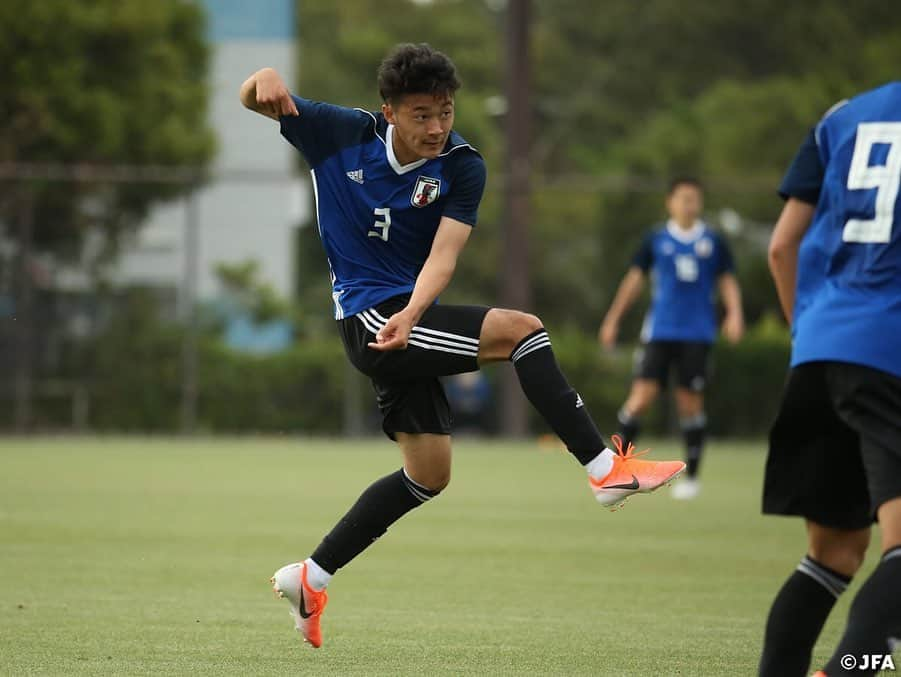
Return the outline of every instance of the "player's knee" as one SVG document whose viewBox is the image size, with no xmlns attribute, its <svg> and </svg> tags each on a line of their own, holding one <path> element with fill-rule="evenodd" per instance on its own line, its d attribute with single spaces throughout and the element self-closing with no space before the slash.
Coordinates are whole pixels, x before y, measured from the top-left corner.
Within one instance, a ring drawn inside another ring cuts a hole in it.
<svg viewBox="0 0 901 677">
<path fill-rule="evenodd" d="M 450 468 L 431 468 L 425 471 L 420 470 L 415 475 L 408 473 L 413 481 L 437 495 L 449 485 L 451 477 L 451 473 Z"/>
<path fill-rule="evenodd" d="M 431 491 L 438 493 L 446 489 L 450 482 L 451 475 L 449 470 L 443 473 L 435 475 L 427 486 Z"/>
<path fill-rule="evenodd" d="M 512 354 L 524 339 L 543 328 L 543 324 L 537 316 L 530 314 L 517 311 L 510 311 L 510 315 L 506 330 L 506 338 L 504 352 L 507 354 Z"/>
<path fill-rule="evenodd" d="M 537 316 L 531 314 L 516 311 L 512 313 L 510 325 L 510 339 L 517 343 L 526 337 L 543 328 L 543 324 Z"/>
<path fill-rule="evenodd" d="M 814 541 L 810 543 L 809 555 L 819 563 L 844 575 L 852 576 L 860 569 L 864 561 L 869 544 L 869 537 L 864 537 L 852 532 L 846 538 L 832 539 L 827 542 L 820 542 Z"/>
<path fill-rule="evenodd" d="M 514 310 L 492 309 L 490 317 L 490 353 L 502 359 L 510 355 L 523 339 L 543 328 L 541 320 L 535 315 Z"/>
<path fill-rule="evenodd" d="M 653 395 L 643 393 L 629 398 L 623 409 L 628 412 L 628 415 L 632 418 L 637 418 L 643 416 L 650 407 L 653 402 Z"/>
<path fill-rule="evenodd" d="M 641 381 L 634 384 L 624 408 L 631 415 L 635 417 L 643 415 L 650 407 L 654 402 L 658 394 L 659 387 L 655 382 L 645 381 Z"/>
</svg>

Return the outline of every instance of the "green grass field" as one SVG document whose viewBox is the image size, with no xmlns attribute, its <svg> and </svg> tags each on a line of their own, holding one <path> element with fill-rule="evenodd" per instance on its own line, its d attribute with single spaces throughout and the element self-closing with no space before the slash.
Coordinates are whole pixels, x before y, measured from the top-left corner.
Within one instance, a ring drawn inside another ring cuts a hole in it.
<svg viewBox="0 0 901 677">
<path fill-rule="evenodd" d="M 323 650 L 313 651 L 299 642 L 283 602 L 273 599 L 267 579 L 279 565 L 305 557 L 369 481 L 400 466 L 395 449 L 387 441 L 106 439 L 0 440 L 0 674 L 385 675 L 747 675 L 755 672 L 764 618 L 772 596 L 803 553 L 801 522 L 758 515 L 763 458 L 760 444 L 713 445 L 706 461 L 704 494 L 694 503 L 675 503 L 665 494 L 635 498 L 613 515 L 593 502 L 581 469 L 565 454 L 539 450 L 536 445 L 466 442 L 457 444 L 454 481 L 442 497 L 405 518 L 331 583 Z M 843 596 L 815 652 L 822 662 L 838 638 L 851 595 Z M 680 452 L 673 442 L 659 445 L 655 456 Z"/>
</svg>

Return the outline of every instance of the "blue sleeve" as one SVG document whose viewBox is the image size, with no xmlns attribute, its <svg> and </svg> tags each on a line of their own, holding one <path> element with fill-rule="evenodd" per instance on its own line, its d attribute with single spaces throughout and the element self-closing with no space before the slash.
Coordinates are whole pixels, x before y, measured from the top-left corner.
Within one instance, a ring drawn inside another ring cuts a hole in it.
<svg viewBox="0 0 901 677">
<path fill-rule="evenodd" d="M 735 264 L 731 249 L 724 237 L 718 236 L 716 240 L 717 257 L 715 270 L 717 276 L 735 272 Z"/>
<path fill-rule="evenodd" d="M 360 143 L 366 131 L 373 123 L 372 116 L 362 111 L 342 107 L 326 103 L 311 101 L 292 94 L 299 116 L 280 116 L 281 134 L 302 153 L 310 166 L 315 167 L 323 161 L 343 148 Z"/>
<path fill-rule="evenodd" d="M 633 257 L 632 261 L 632 265 L 639 268 L 646 273 L 652 268 L 654 259 L 653 248 L 653 234 L 649 234 L 644 239 L 641 245 Z"/>
<path fill-rule="evenodd" d="M 814 130 L 810 130 L 785 175 L 779 189 L 780 196 L 785 199 L 793 197 L 813 205 L 817 205 L 824 177 L 824 168 L 821 160 Z"/>
<path fill-rule="evenodd" d="M 478 154 L 471 152 L 457 151 L 464 154 L 457 163 L 453 175 L 452 183 L 442 215 L 473 226 L 477 224 L 478 209 L 484 190 L 486 179 L 486 169 L 484 161 Z"/>
</svg>

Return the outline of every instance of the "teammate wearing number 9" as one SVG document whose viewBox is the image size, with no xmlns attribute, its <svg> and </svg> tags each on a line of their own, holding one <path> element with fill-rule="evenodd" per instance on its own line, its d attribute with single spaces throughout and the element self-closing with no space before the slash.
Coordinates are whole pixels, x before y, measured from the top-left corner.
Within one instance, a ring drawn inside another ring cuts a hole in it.
<svg viewBox="0 0 901 677">
<path fill-rule="evenodd" d="M 383 431 L 400 445 L 404 467 L 372 483 L 306 560 L 284 566 L 272 578 L 275 590 L 287 599 L 298 630 L 314 648 L 322 644 L 320 619 L 327 600 L 325 588 L 333 574 L 361 553 L 406 513 L 437 496 L 450 481 L 452 416 L 439 377 L 476 370 L 489 362 L 512 361 L 526 396 L 586 470 L 591 489 L 600 504 L 615 509 L 633 494 L 653 491 L 677 476 L 686 467 L 680 461 L 657 462 L 641 459 L 618 443 L 616 453 L 606 445 L 581 398 L 560 372 L 546 331 L 537 317 L 520 311 L 474 306 L 443 305 L 435 302 L 453 276 L 457 260 L 475 225 L 486 176 L 485 164 L 477 151 L 453 130 L 456 91 L 461 85 L 451 59 L 426 45 L 400 45 L 382 62 L 377 79 L 384 104 L 379 112 L 351 109 L 294 97 L 272 69 L 259 70 L 242 85 L 240 97 L 245 107 L 279 121 L 282 135 L 299 150 L 310 166 L 317 206 L 319 230 L 331 271 L 335 317 L 350 362 L 371 378 L 383 416 Z M 502 481 L 516 477 L 516 459 L 512 457 L 510 472 Z"/>
<path fill-rule="evenodd" d="M 847 670 L 842 659 L 889 654 L 891 638 L 901 638 L 901 337 L 901 207 L 898 196 L 901 173 L 901 82 L 892 83 L 835 105 L 806 137 L 779 190 L 786 203 L 770 241 L 770 266 L 785 314 L 792 325 L 793 341 L 791 367 L 780 410 L 771 431 L 763 500 L 764 513 L 802 516 L 807 522 L 808 552 L 777 595 L 767 621 L 760 675 L 790 677 L 806 675 L 814 644 L 833 605 L 863 563 L 874 517 L 880 524 L 882 559 L 853 601 L 845 634 L 825 669 L 826 676 L 875 674 L 876 668 Z"/>
</svg>

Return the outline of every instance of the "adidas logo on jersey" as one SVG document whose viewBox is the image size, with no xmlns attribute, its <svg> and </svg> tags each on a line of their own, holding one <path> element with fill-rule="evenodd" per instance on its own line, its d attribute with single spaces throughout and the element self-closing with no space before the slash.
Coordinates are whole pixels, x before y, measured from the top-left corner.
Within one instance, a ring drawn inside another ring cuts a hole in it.
<svg viewBox="0 0 901 677">
<path fill-rule="evenodd" d="M 355 170 L 346 172 L 346 176 L 353 181 L 359 184 L 364 184 L 364 174 L 363 169 L 359 169 Z"/>
<path fill-rule="evenodd" d="M 584 403 L 582 399 L 580 394 L 577 393 L 576 404 L 576 408 L 580 408 L 584 406 Z"/>
</svg>

